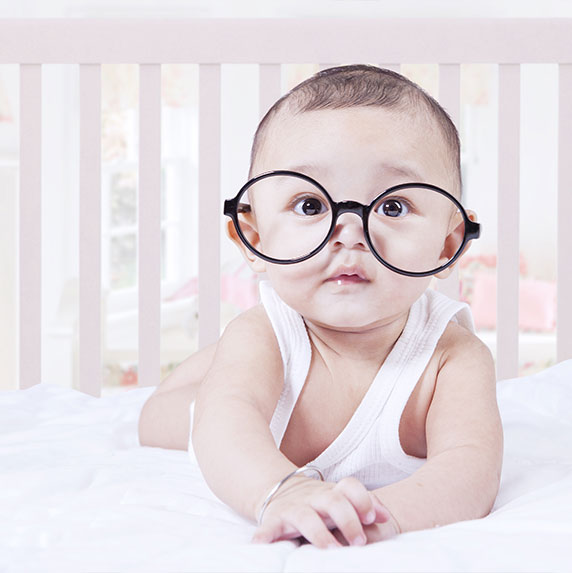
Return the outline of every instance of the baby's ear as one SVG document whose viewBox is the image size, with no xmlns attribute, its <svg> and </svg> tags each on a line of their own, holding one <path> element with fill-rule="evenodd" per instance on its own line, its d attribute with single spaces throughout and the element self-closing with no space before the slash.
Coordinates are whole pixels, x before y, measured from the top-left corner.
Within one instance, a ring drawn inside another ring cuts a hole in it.
<svg viewBox="0 0 572 573">
<path fill-rule="evenodd" d="M 229 220 L 226 227 L 227 233 L 229 237 L 237 246 L 250 267 L 255 273 L 264 273 L 266 270 L 266 262 L 257 256 L 245 246 L 243 242 L 237 233 L 236 229 L 233 222 Z M 250 242 L 255 248 L 259 241 L 258 234 L 254 226 L 241 224 L 241 229 Z"/>
<path fill-rule="evenodd" d="M 464 222 L 460 213 L 458 213 L 453 220 L 448 234 L 446 238 L 441 258 L 443 265 L 448 260 L 454 256 L 463 240 L 465 229 Z M 469 241 L 464 247 L 461 254 L 454 263 L 439 273 L 435 274 L 435 278 L 445 279 L 450 275 L 462 256 L 467 252 L 471 245 L 472 241 Z M 469 219 L 474 222 L 478 220 L 475 212 L 471 210 L 467 210 L 466 212 Z"/>
</svg>

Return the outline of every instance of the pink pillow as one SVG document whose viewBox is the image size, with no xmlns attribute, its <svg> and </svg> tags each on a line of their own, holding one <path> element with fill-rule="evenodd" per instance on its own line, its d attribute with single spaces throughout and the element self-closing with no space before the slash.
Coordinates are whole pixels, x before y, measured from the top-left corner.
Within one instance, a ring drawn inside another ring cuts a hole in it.
<svg viewBox="0 0 572 573">
<path fill-rule="evenodd" d="M 552 282 L 521 278 L 519 285 L 519 326 L 520 330 L 543 331 L 553 331 L 556 323 L 556 284 Z M 496 329 L 497 298 L 497 282 L 496 275 L 489 273 L 477 273 L 475 277 L 471 305 L 476 328 L 489 329 Z"/>
<path fill-rule="evenodd" d="M 241 266 L 235 271 L 231 273 L 223 273 L 221 276 L 221 300 L 237 307 L 243 311 L 258 304 L 258 285 L 257 276 Z M 188 282 L 184 284 L 174 293 L 165 299 L 167 301 L 173 301 L 192 297 L 198 295 L 198 277 L 192 277 Z"/>
<path fill-rule="evenodd" d="M 246 276 L 238 276 L 238 272 L 231 274 L 223 274 L 221 278 L 221 299 L 226 302 L 232 304 L 242 310 L 245 310 L 254 306 L 258 303 L 258 283 L 256 275 Z"/>
</svg>

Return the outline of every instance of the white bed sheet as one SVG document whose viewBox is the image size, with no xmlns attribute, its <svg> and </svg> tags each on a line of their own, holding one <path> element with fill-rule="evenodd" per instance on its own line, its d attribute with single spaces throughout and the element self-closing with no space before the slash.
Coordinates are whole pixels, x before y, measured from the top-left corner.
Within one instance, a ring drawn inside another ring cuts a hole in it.
<svg viewBox="0 0 572 573">
<path fill-rule="evenodd" d="M 0 392 L 0 571 L 9 573 L 43 571 L 259 571 L 270 572 L 333 571 L 572 571 L 572 361 L 567 361 L 533 376 L 499 382 L 498 392 L 505 433 L 505 455 L 501 488 L 493 513 L 485 519 L 463 522 L 431 530 L 404 534 L 392 540 L 364 547 L 324 551 L 286 541 L 270 545 L 254 545 L 249 542 L 255 527 L 215 499 L 186 452 L 138 446 L 137 421 L 141 408 L 153 389 L 139 389 L 97 400 L 74 390 L 41 384 L 27 391 Z"/>
</svg>

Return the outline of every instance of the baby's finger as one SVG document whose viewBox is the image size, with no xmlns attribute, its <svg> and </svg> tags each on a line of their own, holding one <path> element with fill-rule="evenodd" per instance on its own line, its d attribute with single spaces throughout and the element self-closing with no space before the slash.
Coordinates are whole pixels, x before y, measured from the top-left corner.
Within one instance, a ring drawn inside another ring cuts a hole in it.
<svg viewBox="0 0 572 573">
<path fill-rule="evenodd" d="M 262 525 L 258 527 L 252 538 L 252 543 L 271 543 L 275 541 L 293 539 L 300 536 L 302 534 L 294 527 L 293 527 L 281 519 L 277 519 L 267 518 Z"/>
<path fill-rule="evenodd" d="M 384 523 L 389 521 L 392 519 L 392 515 L 389 511 L 381 502 L 374 493 L 370 492 L 370 495 L 372 499 L 375 512 L 375 518 L 374 523 Z"/>
<path fill-rule="evenodd" d="M 310 543 L 320 548 L 337 547 L 342 546 L 335 538 L 315 511 L 310 508 L 297 511 L 289 523 L 283 519 L 269 519 L 265 520 L 264 524 L 257 529 L 252 539 L 253 543 L 271 543 L 276 541 L 292 539 L 303 536 Z"/>
<path fill-rule="evenodd" d="M 362 524 L 370 524 L 376 521 L 377 516 L 375 502 L 376 498 L 364 486 L 361 482 L 354 478 L 344 478 L 337 483 L 334 490 L 343 494 L 348 500 L 354 508 L 358 515 Z"/>
<path fill-rule="evenodd" d="M 367 538 L 367 543 L 371 543 L 388 540 L 399 534 L 392 520 L 385 523 L 380 523 L 364 526 L 364 531 Z"/>
<path fill-rule="evenodd" d="M 312 507 L 318 511 L 330 529 L 332 525 L 339 530 L 350 545 L 365 545 L 366 539 L 360 519 L 355 508 L 348 499 L 339 493 L 331 491 L 312 502 Z"/>
<path fill-rule="evenodd" d="M 401 528 L 398 522 L 395 517 L 391 512 L 379 499 L 372 491 L 372 497 L 374 498 L 374 502 L 376 509 L 376 523 L 383 524 L 387 524 L 388 528 L 392 528 L 396 535 L 401 533 Z"/>
<path fill-rule="evenodd" d="M 326 548 L 341 547 L 341 545 L 336 539 L 318 514 L 310 508 L 305 508 L 297 512 L 296 519 L 292 523 L 300 532 L 303 537 L 309 542 L 319 548 Z"/>
</svg>

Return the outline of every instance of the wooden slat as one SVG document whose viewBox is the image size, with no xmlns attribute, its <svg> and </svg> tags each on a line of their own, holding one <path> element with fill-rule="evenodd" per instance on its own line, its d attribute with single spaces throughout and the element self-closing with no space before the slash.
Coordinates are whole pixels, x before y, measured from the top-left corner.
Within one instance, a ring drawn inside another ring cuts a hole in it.
<svg viewBox="0 0 572 573">
<path fill-rule="evenodd" d="M 498 177 L 498 240 L 497 289 L 497 378 L 502 379 L 516 377 L 518 373 L 519 335 L 518 321 L 519 317 L 519 221 L 520 149 L 520 65 L 499 65 L 499 100 Z"/>
<path fill-rule="evenodd" d="M 138 190 L 139 236 L 138 249 L 139 271 L 138 275 L 139 309 L 138 327 L 139 331 L 139 366 L 138 385 L 143 386 L 153 386 L 160 382 L 160 307 L 161 285 L 161 97 L 161 66 L 157 64 L 144 64 L 139 67 L 139 167 Z"/>
<path fill-rule="evenodd" d="M 451 118 L 457 129 L 460 129 L 460 64 L 439 64 L 439 101 Z"/>
<path fill-rule="evenodd" d="M 18 180 L 18 168 L 15 164 L 9 166 L 3 165 L 0 169 L 0 178 L 2 182 L 0 193 L 0 262 L 2 269 L 0 273 L 0 315 L 1 319 L 0 336 L 0 371 L 2 375 L 0 382 L 0 389 L 17 389 L 19 384 L 18 379 L 18 277 L 18 203 L 19 199 Z"/>
<path fill-rule="evenodd" d="M 262 64 L 259 68 L 259 109 L 260 117 L 262 118 L 270 108 L 281 96 L 281 64 Z"/>
<path fill-rule="evenodd" d="M 41 342 L 42 306 L 41 302 L 42 274 L 41 248 L 42 230 L 41 218 L 42 132 L 42 67 L 38 64 L 25 64 L 20 67 L 20 184 L 19 207 L 20 212 L 19 233 L 19 388 L 25 389 L 41 382 L 42 346 Z"/>
<path fill-rule="evenodd" d="M 557 318 L 557 361 L 572 359 L 572 226 L 570 222 L 572 218 L 572 64 L 560 64 L 559 69 L 559 141 L 558 164 L 558 218 L 557 291 L 558 295 Z"/>
<path fill-rule="evenodd" d="M 451 118 L 451 119 L 460 132 L 460 64 L 441 64 L 439 67 L 439 101 Z M 445 279 L 437 281 L 437 290 L 458 301 L 460 294 L 458 265 L 455 265 L 450 275 Z"/>
<path fill-rule="evenodd" d="M 199 349 L 219 339 L 220 329 L 220 230 L 221 208 L 220 194 L 221 120 L 221 80 L 220 65 L 207 64 L 199 66 L 199 247 Z"/>
<path fill-rule="evenodd" d="M 570 34 L 572 18 L 393 18 L 231 19 L 215 18 L 177 19 L 51 19 L 4 19 L 0 24 L 0 63 L 122 63 L 126 62 L 139 63 L 230 63 L 375 62 L 381 55 L 388 62 L 445 63 L 546 63 L 570 61 Z"/>
<path fill-rule="evenodd" d="M 79 211 L 79 390 L 95 396 L 100 396 L 102 381 L 101 350 L 101 78 L 100 65 L 94 64 L 80 65 L 80 135 L 79 176 L 80 186 Z"/>
</svg>

